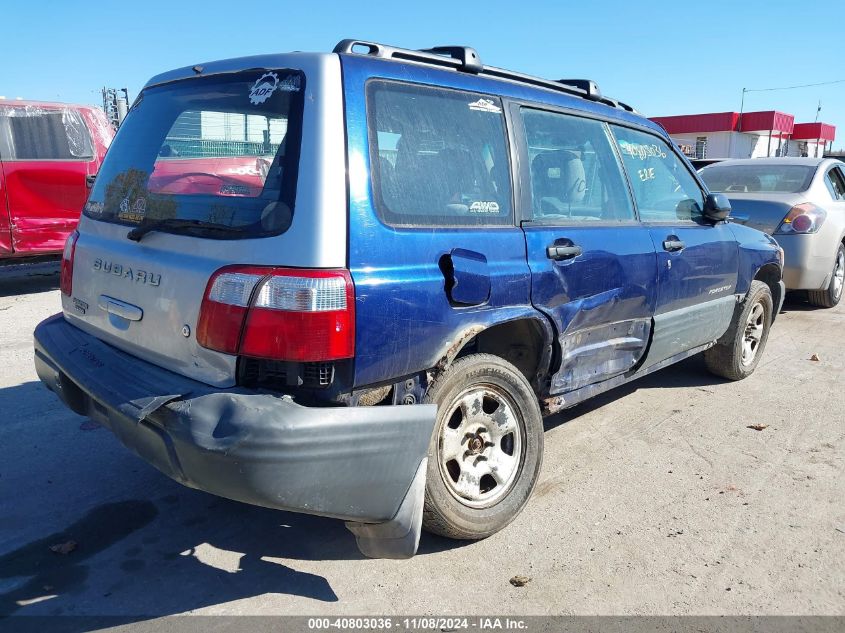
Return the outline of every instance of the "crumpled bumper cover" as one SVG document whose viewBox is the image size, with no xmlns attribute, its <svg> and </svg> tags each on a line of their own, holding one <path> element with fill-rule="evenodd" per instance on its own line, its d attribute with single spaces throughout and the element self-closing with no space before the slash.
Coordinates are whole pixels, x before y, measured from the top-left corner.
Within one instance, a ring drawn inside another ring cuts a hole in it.
<svg viewBox="0 0 845 633">
<path fill-rule="evenodd" d="M 436 414 L 434 405 L 366 407 L 305 407 L 284 396 L 235 388 L 222 390 L 185 378 L 118 350 L 66 322 L 60 314 L 41 322 L 35 330 L 35 366 L 40 379 L 73 410 L 110 428 L 123 444 L 177 482 L 221 496 L 260 506 L 343 519 L 356 536 L 362 552 L 369 556 L 402 558 L 415 554 L 420 532 L 427 452 Z"/>
</svg>

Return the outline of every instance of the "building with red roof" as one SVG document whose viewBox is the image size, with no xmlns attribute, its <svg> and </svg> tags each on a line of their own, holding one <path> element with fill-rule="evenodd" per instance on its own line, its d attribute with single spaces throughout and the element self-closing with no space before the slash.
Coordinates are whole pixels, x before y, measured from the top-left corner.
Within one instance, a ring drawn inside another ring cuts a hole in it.
<svg viewBox="0 0 845 633">
<path fill-rule="evenodd" d="M 650 119 L 662 125 L 685 154 L 691 158 L 710 159 L 792 156 L 822 157 L 835 139 L 835 126 L 823 122 L 807 123 L 795 123 L 795 117 L 787 113 L 772 110 L 746 113 L 728 112 L 656 117 Z"/>
</svg>

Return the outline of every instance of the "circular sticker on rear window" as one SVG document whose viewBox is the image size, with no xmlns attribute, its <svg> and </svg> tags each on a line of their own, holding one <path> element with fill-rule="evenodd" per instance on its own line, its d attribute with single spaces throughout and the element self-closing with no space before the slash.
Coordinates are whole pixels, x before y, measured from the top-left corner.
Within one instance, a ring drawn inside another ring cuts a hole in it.
<svg viewBox="0 0 845 633">
<path fill-rule="evenodd" d="M 270 72 L 263 75 L 258 79 L 252 87 L 249 93 L 249 100 L 254 105 L 258 105 L 264 103 L 275 91 L 279 84 L 278 74 Z"/>
</svg>

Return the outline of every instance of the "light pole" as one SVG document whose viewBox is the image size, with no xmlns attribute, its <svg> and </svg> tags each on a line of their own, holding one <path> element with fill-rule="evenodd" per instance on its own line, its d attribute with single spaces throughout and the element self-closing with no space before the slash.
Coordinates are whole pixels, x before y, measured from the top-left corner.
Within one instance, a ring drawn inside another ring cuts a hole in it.
<svg viewBox="0 0 845 633">
<path fill-rule="evenodd" d="M 747 89 L 743 87 L 741 95 L 741 104 L 739 117 L 738 124 L 738 133 L 742 133 L 742 117 L 744 109 L 744 99 Z M 734 140 L 734 136 L 732 132 L 729 137 L 729 142 L 728 155 L 732 157 L 733 156 Z"/>
</svg>

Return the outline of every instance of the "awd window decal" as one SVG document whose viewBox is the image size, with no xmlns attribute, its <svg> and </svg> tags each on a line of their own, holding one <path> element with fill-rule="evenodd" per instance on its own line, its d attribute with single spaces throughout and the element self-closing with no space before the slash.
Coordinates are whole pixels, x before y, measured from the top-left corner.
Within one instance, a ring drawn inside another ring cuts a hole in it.
<svg viewBox="0 0 845 633">
<path fill-rule="evenodd" d="M 469 110 L 487 112 L 499 114 L 501 113 L 501 109 L 493 100 L 482 98 L 480 98 L 476 101 L 468 104 Z"/>
</svg>

